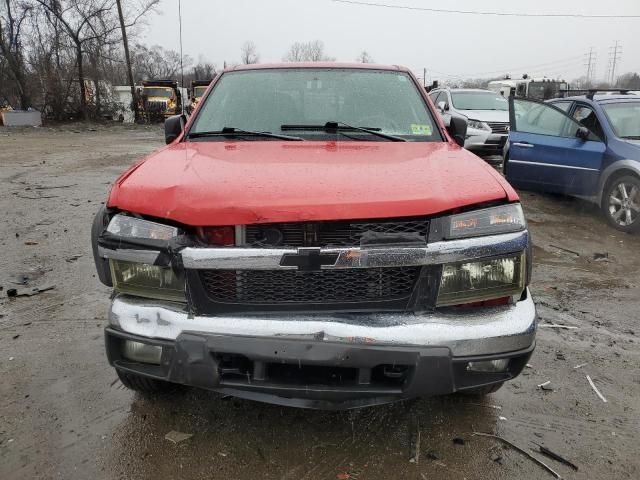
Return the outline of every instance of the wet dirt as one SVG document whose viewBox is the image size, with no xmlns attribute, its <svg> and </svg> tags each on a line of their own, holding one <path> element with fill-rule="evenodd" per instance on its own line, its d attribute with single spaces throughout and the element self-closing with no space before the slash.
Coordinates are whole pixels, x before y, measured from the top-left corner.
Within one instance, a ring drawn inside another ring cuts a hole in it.
<svg viewBox="0 0 640 480">
<path fill-rule="evenodd" d="M 562 324 L 576 329 L 540 328 L 536 350 L 522 376 L 485 399 L 453 396 L 421 400 L 346 412 L 319 412 L 272 406 L 191 389 L 174 396 L 146 399 L 125 389 L 107 363 L 102 344 L 110 291 L 95 279 L 89 236 L 91 221 L 117 175 L 142 155 L 163 145 L 160 126 L 140 127 L 72 125 L 53 129 L 0 129 L 0 267 L 0 479 L 54 478 L 71 479 L 233 478 L 300 479 L 328 478 L 373 479 L 403 478 L 428 479 L 537 479 L 553 477 L 525 457 L 489 438 L 472 436 L 474 431 L 498 434 L 529 451 L 536 441 L 580 466 L 577 472 L 538 454 L 539 458 L 567 479 L 634 479 L 640 477 L 640 459 L 637 454 L 640 425 L 640 236 L 622 235 L 606 225 L 596 208 L 582 201 L 521 191 L 535 246 L 535 267 L 532 286 L 541 324 Z M 55 283 L 55 289 L 31 297 L 7 298 L 6 291 L 18 282 L 31 286 Z M 163 437 L 174 429 L 194 436 L 176 445 Z M 600 400 L 585 377 L 589 375 L 607 402 Z M 549 380 L 550 391 L 536 387 Z M 593 255 L 607 253 L 607 258 L 596 260 Z"/>
</svg>

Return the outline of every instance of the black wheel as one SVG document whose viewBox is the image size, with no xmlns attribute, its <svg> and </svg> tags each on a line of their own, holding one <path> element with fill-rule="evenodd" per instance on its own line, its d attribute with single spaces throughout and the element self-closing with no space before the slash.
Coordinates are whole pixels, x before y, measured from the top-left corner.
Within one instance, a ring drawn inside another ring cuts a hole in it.
<svg viewBox="0 0 640 480">
<path fill-rule="evenodd" d="M 123 385 L 129 389 L 137 391 L 144 394 L 149 394 L 170 393 L 178 390 L 180 386 L 176 384 L 145 377 L 118 370 L 116 370 L 118 376 Z"/>
<path fill-rule="evenodd" d="M 460 391 L 461 394 L 471 396 L 484 396 L 493 393 L 497 391 L 502 387 L 504 383 L 497 383 L 495 384 L 487 385 L 467 390 Z"/>
<path fill-rule="evenodd" d="M 615 228 L 621 231 L 629 233 L 640 232 L 640 178 L 632 175 L 625 175 L 616 178 L 608 183 L 603 193 L 602 203 L 601 208 L 608 222 Z"/>
</svg>

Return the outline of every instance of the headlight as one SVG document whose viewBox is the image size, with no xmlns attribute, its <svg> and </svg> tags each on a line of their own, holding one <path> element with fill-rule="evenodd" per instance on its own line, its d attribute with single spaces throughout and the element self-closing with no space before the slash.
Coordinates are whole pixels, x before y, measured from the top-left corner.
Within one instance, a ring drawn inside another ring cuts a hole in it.
<svg viewBox="0 0 640 480">
<path fill-rule="evenodd" d="M 135 238 L 157 240 L 169 240 L 178 235 L 178 228 L 121 214 L 117 214 L 111 220 L 107 228 L 107 232 L 116 236 L 128 238 Z"/>
<path fill-rule="evenodd" d="M 525 287 L 525 266 L 524 253 L 501 258 L 494 258 L 471 262 L 444 265 L 440 285 L 437 301 L 437 306 L 450 306 L 511 296 L 521 294 Z"/>
<path fill-rule="evenodd" d="M 478 120 L 469 119 L 468 118 L 467 123 L 468 128 L 471 128 L 481 130 L 490 130 L 490 127 L 483 122 L 482 122 Z"/>
<path fill-rule="evenodd" d="M 183 276 L 177 274 L 171 268 L 111 259 L 110 266 L 114 288 L 116 292 L 151 298 L 182 302 L 186 302 L 185 295 L 185 281 Z"/>
<path fill-rule="evenodd" d="M 451 216 L 449 230 L 447 238 L 451 239 L 489 235 L 513 232 L 524 230 L 526 226 L 523 212 L 520 204 L 510 204 L 502 206 L 477 210 Z"/>
</svg>

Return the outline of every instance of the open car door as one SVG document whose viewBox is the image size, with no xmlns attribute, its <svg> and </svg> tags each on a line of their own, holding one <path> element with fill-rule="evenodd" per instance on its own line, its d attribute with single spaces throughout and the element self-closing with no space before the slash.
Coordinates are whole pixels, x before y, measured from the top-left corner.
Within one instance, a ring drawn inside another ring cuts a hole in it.
<svg viewBox="0 0 640 480">
<path fill-rule="evenodd" d="M 509 96 L 510 127 L 508 152 L 505 161 L 505 171 L 507 179 L 514 184 L 524 187 L 560 193 L 579 195 L 593 195 L 596 189 L 606 146 L 601 139 L 553 105 L 539 101 Z"/>
</svg>

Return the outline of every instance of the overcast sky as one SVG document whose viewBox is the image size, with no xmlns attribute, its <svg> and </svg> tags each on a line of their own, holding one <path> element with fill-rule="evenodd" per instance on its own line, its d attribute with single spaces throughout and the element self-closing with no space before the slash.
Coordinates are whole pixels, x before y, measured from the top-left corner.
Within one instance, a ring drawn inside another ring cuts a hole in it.
<svg viewBox="0 0 640 480">
<path fill-rule="evenodd" d="M 336 3 L 330 0 L 182 0 L 184 53 L 196 59 L 201 56 L 221 68 L 224 62 L 239 63 L 241 45 L 248 40 L 256 42 L 261 62 L 279 62 L 293 42 L 319 39 L 325 43 L 326 53 L 340 61 L 353 61 L 361 50 L 367 50 L 377 63 L 400 64 L 411 67 L 420 77 L 425 66 L 428 80 L 462 77 L 485 77 L 511 73 L 514 77 L 525 73 L 574 79 L 586 73 L 586 54 L 592 46 L 596 55 L 596 78 L 601 79 L 607 73 L 610 49 L 617 39 L 623 48 L 617 72 L 640 71 L 640 19 L 525 18 L 451 14 L 402 10 Z M 369 2 L 422 7 L 526 13 L 563 13 L 640 15 L 640 0 L 533 0 L 516 2 L 512 0 L 452 0 L 442 1 L 420 0 L 369 0 Z M 178 0 L 161 0 L 159 13 L 149 17 L 147 28 L 141 39 L 144 43 L 179 50 Z"/>
</svg>

